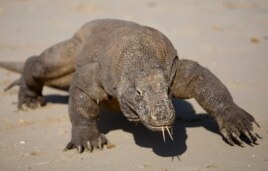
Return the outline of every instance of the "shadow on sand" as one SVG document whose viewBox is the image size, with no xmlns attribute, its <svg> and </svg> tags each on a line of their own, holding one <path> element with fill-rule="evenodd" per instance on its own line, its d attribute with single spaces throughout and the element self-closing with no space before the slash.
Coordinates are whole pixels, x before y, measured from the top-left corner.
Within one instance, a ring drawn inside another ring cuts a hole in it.
<svg viewBox="0 0 268 171">
<path fill-rule="evenodd" d="M 51 94 L 49 95 L 45 95 L 44 97 L 46 102 L 48 103 L 63 104 L 68 104 L 69 95 L 61 95 L 55 94 Z"/>
<path fill-rule="evenodd" d="M 100 119 L 99 126 L 100 132 L 107 133 L 114 130 L 121 129 L 132 134 L 133 134 L 135 142 L 139 146 L 148 148 L 152 148 L 153 152 L 158 155 L 164 157 L 177 157 L 184 153 L 187 149 L 187 143 L 186 145 L 187 137 L 186 128 L 193 127 L 203 127 L 209 131 L 220 135 L 216 121 L 211 117 L 207 114 L 196 114 L 192 106 L 189 102 L 181 100 L 173 100 L 174 107 L 176 112 L 176 118 L 173 129 L 173 135 L 174 140 L 173 142 L 166 133 L 166 142 L 163 141 L 162 132 L 154 132 L 149 130 L 141 124 L 137 124 L 130 122 L 120 113 L 114 113 L 107 111 L 102 111 L 100 115 Z M 46 95 L 45 98 L 48 103 L 68 104 L 68 95 L 53 95 Z"/>
<path fill-rule="evenodd" d="M 187 145 L 186 143 L 187 137 L 186 128 L 191 127 L 203 127 L 208 130 L 212 132 L 220 135 L 216 121 L 211 117 L 207 114 L 200 114 L 196 115 L 195 111 L 190 103 L 182 100 L 174 100 L 173 102 L 176 113 L 176 120 L 174 124 L 173 131 L 173 135 L 174 140 L 173 142 L 166 133 L 166 142 L 163 141 L 162 134 L 161 132 L 154 132 L 149 130 L 141 124 L 136 125 L 136 124 L 130 122 L 121 114 L 107 112 L 105 111 L 101 113 L 101 117 L 99 127 L 101 132 L 106 133 L 113 130 L 120 129 L 133 134 L 135 142 L 139 146 L 148 148 L 152 148 L 153 152 L 158 155 L 164 157 L 177 157 L 184 153 L 187 149 Z"/>
</svg>

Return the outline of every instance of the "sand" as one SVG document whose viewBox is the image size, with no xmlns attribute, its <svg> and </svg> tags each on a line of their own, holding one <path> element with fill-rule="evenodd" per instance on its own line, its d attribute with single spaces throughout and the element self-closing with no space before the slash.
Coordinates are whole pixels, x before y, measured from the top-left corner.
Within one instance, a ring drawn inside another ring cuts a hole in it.
<svg viewBox="0 0 268 171">
<path fill-rule="evenodd" d="M 17 111 L 16 107 L 18 87 L 6 92 L 2 91 L 5 86 L 13 80 L 19 77 L 17 74 L 1 69 L 0 74 L 0 171 L 29 170 L 97 170 L 101 171 L 146 170 L 162 171 L 179 170 L 235 170 L 263 171 L 268 169 L 268 117 L 267 113 L 268 89 L 268 1 L 264 0 L 226 0 L 222 1 L 218 0 L 179 0 L 154 1 L 150 0 L 123 1 L 85 0 L 0 0 L 0 61 L 23 61 L 32 55 L 39 54 L 46 48 L 53 44 L 68 38 L 82 25 L 88 21 L 100 18 L 113 18 L 129 20 L 155 27 L 169 37 L 178 51 L 180 58 L 186 58 L 195 60 L 215 73 L 229 89 L 237 103 L 255 117 L 262 127 L 254 129 L 264 138 L 258 141 L 259 145 L 241 147 L 228 145 L 218 133 L 216 125 L 194 100 L 180 101 L 175 102 L 176 111 L 178 116 L 174 128 L 175 141 L 173 143 L 169 138 L 165 144 L 160 133 L 153 133 L 141 125 L 136 125 L 127 121 L 121 114 L 102 113 L 101 130 L 116 147 L 111 149 L 96 150 L 92 153 L 79 154 L 74 150 L 66 152 L 62 151 L 66 144 L 70 139 L 70 123 L 67 109 L 68 93 L 48 88 L 44 89 L 45 97 L 49 103 L 46 107 L 26 112 Z"/>
</svg>

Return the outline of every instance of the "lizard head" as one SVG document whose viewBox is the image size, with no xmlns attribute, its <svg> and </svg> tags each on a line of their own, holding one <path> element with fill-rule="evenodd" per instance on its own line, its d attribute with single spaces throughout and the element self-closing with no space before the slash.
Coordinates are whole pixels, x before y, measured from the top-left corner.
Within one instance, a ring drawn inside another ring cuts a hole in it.
<svg viewBox="0 0 268 171">
<path fill-rule="evenodd" d="M 162 131 L 163 127 L 167 128 L 171 127 L 173 123 L 175 118 L 175 114 L 174 110 L 168 90 L 168 80 L 161 68 L 157 69 L 153 69 L 148 72 L 140 72 L 137 76 L 129 78 L 122 82 L 120 88 L 119 99 L 120 107 L 123 113 L 129 121 L 140 121 L 149 129 L 155 131 Z"/>
</svg>

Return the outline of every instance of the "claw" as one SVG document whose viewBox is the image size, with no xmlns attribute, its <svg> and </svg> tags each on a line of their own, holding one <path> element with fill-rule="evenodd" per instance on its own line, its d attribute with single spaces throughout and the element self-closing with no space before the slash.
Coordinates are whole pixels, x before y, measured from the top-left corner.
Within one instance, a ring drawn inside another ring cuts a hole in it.
<svg viewBox="0 0 268 171">
<path fill-rule="evenodd" d="M 257 126 L 258 127 L 260 128 L 260 126 L 256 120 L 254 118 L 254 121 L 253 121 Z"/>
<path fill-rule="evenodd" d="M 222 129 L 221 132 L 223 136 L 229 144 L 233 146 L 234 144 L 234 142 L 233 141 L 227 133 L 225 129 Z"/>
<path fill-rule="evenodd" d="M 64 151 L 67 151 L 74 148 L 74 146 L 70 141 L 64 149 Z"/>
<path fill-rule="evenodd" d="M 30 109 L 36 109 L 38 106 L 38 104 L 34 103 L 29 103 L 28 106 Z"/>
<path fill-rule="evenodd" d="M 256 133 L 256 135 L 259 139 L 263 139 L 260 135 Z"/>
<path fill-rule="evenodd" d="M 253 141 L 252 136 L 250 136 L 250 134 L 245 130 L 244 129 L 243 133 L 250 141 L 250 143 L 254 143 L 256 141 L 255 137 Z"/>
<path fill-rule="evenodd" d="M 99 139 L 97 147 L 99 148 L 97 149 L 103 149 L 103 147 L 101 139 Z"/>
<path fill-rule="evenodd" d="M 251 131 L 249 131 L 250 136 L 254 138 L 252 139 L 256 140 L 254 142 L 259 138 L 261 138 L 258 134 L 254 133 L 251 129 Z"/>
<path fill-rule="evenodd" d="M 25 105 L 27 104 L 22 103 L 24 104 L 20 104 L 20 102 L 18 105 L 18 109 L 22 111 L 26 112 L 30 109 Z"/>
<path fill-rule="evenodd" d="M 251 122 L 255 123 L 257 127 L 261 128 L 260 127 L 260 126 L 253 116 L 248 113 L 245 111 L 244 111 L 250 118 Z"/>
<path fill-rule="evenodd" d="M 235 139 L 236 140 L 239 142 L 240 146 L 242 146 L 243 148 L 244 144 L 243 142 L 236 133 L 232 132 L 232 135 Z"/>
<path fill-rule="evenodd" d="M 81 145 L 78 145 L 77 148 L 78 153 L 82 153 L 83 151 L 83 149 Z"/>
<path fill-rule="evenodd" d="M 91 145 L 90 141 L 87 141 L 87 147 L 90 152 L 94 151 L 93 150 L 92 146 Z"/>
</svg>

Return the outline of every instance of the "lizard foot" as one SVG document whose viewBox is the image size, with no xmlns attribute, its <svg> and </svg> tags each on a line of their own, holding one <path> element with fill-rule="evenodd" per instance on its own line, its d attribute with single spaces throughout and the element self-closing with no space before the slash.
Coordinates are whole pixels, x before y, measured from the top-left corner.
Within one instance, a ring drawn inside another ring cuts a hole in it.
<svg viewBox="0 0 268 171">
<path fill-rule="evenodd" d="M 46 104 L 44 97 L 43 97 L 40 90 L 35 90 L 38 92 L 40 92 L 41 93 L 37 93 L 34 91 L 29 89 L 27 85 L 25 84 L 25 80 L 24 80 L 21 78 L 18 79 L 14 81 L 4 89 L 4 91 L 8 91 L 10 89 L 15 86 L 20 86 L 19 92 L 18 103 L 18 109 L 20 110 L 27 111 L 28 108 L 33 109 L 34 109 L 41 106 L 45 106 Z"/>
<path fill-rule="evenodd" d="M 219 125 L 220 131 L 225 140 L 231 145 L 235 145 L 235 140 L 239 145 L 243 147 L 244 143 L 240 138 L 242 134 L 243 135 L 248 138 L 249 144 L 249 145 L 256 144 L 258 144 L 256 142 L 258 138 L 261 138 L 258 134 L 253 131 L 253 123 L 255 123 L 259 128 L 260 126 L 259 125 L 254 118 L 254 117 L 242 109 L 237 106 L 236 106 L 231 109 L 227 110 L 223 115 L 219 116 L 216 118 Z"/>
<path fill-rule="evenodd" d="M 27 97 L 27 96 L 25 97 L 21 100 L 19 102 L 18 109 L 20 110 L 27 111 L 28 108 L 33 109 L 35 109 L 42 106 L 45 106 L 46 103 L 43 96 L 31 97 Z"/>
<path fill-rule="evenodd" d="M 43 106 L 47 105 L 46 104 L 44 97 L 40 94 L 36 93 L 33 91 L 28 89 L 28 88 L 21 86 L 20 85 L 19 96 L 18 101 L 19 99 L 18 105 L 18 109 L 24 111 L 28 109 L 34 109 Z"/>
<path fill-rule="evenodd" d="M 73 128 L 72 139 L 67 145 L 64 150 L 65 151 L 70 150 L 76 148 L 78 152 L 78 153 L 82 153 L 85 150 L 92 152 L 94 148 L 97 149 L 103 149 L 104 144 L 105 145 L 109 146 L 110 144 L 106 137 L 102 134 L 97 131 L 98 132 L 91 132 L 93 131 L 89 128 L 87 127 L 85 128 L 81 127 L 79 128 Z"/>
</svg>

